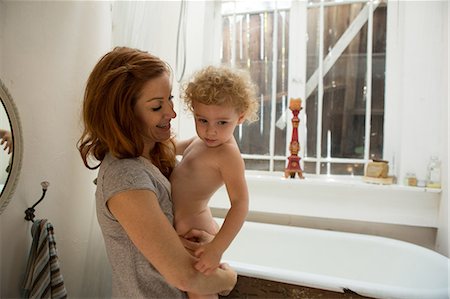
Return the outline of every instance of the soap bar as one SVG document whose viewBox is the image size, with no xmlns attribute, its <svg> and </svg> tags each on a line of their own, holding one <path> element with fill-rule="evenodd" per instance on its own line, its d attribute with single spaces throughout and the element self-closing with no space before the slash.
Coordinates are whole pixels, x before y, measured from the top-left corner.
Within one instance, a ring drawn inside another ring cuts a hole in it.
<svg viewBox="0 0 450 299">
<path fill-rule="evenodd" d="M 378 178 L 384 178 L 388 177 L 388 173 L 389 169 L 388 163 L 379 161 L 372 161 L 374 162 L 369 162 L 366 167 L 366 172 L 365 176 L 369 177 Z"/>
</svg>

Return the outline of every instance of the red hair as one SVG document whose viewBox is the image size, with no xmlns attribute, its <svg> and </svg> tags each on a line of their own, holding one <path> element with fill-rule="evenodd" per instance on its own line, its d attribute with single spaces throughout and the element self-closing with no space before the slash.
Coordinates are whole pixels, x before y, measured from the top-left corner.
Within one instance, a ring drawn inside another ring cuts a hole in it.
<svg viewBox="0 0 450 299">
<path fill-rule="evenodd" d="M 144 144 L 139 129 L 139 124 L 134 112 L 134 107 L 142 89 L 145 83 L 164 74 L 171 74 L 169 65 L 152 54 L 135 49 L 124 47 L 116 47 L 110 52 L 103 56 L 95 66 L 88 79 L 85 91 L 83 109 L 82 113 L 84 126 L 84 130 L 77 144 L 78 149 L 86 167 L 90 169 L 98 168 L 108 152 L 118 159 L 139 157 L 143 153 Z M 150 154 L 153 164 L 158 167 L 165 176 L 169 176 L 175 165 L 175 155 L 173 139 L 162 142 L 157 142 Z M 101 162 L 96 165 L 90 166 L 88 160 L 91 156 Z"/>
</svg>

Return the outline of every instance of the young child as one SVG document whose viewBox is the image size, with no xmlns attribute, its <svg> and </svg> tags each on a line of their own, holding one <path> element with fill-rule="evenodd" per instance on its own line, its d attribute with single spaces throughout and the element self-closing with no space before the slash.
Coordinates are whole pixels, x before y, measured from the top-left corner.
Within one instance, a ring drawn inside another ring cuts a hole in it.
<svg viewBox="0 0 450 299">
<path fill-rule="evenodd" d="M 249 76 L 246 72 L 225 67 L 217 67 L 209 66 L 196 73 L 191 81 L 187 83 L 182 96 L 187 106 L 194 114 L 197 136 L 190 139 L 177 142 L 176 147 L 177 155 L 184 156 L 171 175 L 172 195 L 174 206 L 175 227 L 179 235 L 183 236 L 193 228 L 207 231 L 215 236 L 213 241 L 198 249 L 195 254 L 199 259 L 195 266 L 197 270 L 207 275 L 219 266 L 222 255 L 239 231 L 245 220 L 248 211 L 249 199 L 245 176 L 245 165 L 233 133 L 237 125 L 242 124 L 245 120 L 252 121 L 257 119 L 258 103 L 255 96 L 256 90 Z M 208 203 L 213 194 L 225 183 L 231 205 L 220 231 L 217 224 L 213 219 Z"/>
</svg>

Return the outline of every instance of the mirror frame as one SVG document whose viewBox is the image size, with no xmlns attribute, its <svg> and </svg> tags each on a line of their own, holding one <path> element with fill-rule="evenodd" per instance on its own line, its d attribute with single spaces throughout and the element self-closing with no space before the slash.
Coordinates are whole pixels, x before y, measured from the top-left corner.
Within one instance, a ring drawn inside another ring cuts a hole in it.
<svg viewBox="0 0 450 299">
<path fill-rule="evenodd" d="M 16 187 L 18 180 L 22 164 L 23 143 L 21 125 L 17 108 L 7 88 L 0 79 L 0 98 L 8 116 L 10 122 L 13 141 L 13 149 L 10 172 L 0 196 L 0 215 L 4 210 L 9 203 Z"/>
</svg>

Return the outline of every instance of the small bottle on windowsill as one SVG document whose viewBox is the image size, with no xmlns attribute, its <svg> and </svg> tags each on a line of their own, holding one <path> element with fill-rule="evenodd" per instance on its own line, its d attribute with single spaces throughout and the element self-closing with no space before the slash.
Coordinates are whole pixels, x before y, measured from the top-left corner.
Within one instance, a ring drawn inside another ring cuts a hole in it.
<svg viewBox="0 0 450 299">
<path fill-rule="evenodd" d="M 437 156 L 432 156 L 429 162 L 427 170 L 427 178 L 426 187 L 429 188 L 441 188 L 441 163 Z"/>
<path fill-rule="evenodd" d="M 410 186 L 417 186 L 417 179 L 415 173 L 409 172 L 405 174 L 405 185 Z"/>
</svg>

